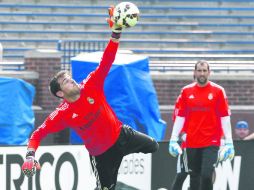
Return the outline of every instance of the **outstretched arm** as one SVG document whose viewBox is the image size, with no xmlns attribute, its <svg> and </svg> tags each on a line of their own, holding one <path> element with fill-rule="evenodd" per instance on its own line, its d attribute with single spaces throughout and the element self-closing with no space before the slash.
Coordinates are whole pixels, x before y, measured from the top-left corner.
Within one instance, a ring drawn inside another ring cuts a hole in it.
<svg viewBox="0 0 254 190">
<path fill-rule="evenodd" d="M 22 170 L 24 174 L 28 177 L 32 177 L 36 172 L 36 170 L 40 169 L 40 165 L 35 159 L 35 153 L 41 141 L 47 134 L 60 131 L 60 130 L 64 129 L 64 125 L 61 125 L 61 123 L 59 119 L 61 119 L 59 116 L 55 115 L 57 111 L 57 110 L 51 114 L 50 115 L 41 126 L 36 129 L 32 134 L 28 144 L 27 152 L 25 157 L 25 161 L 22 166 Z"/>
<path fill-rule="evenodd" d="M 109 18 L 106 19 L 112 32 L 110 40 L 107 46 L 104 51 L 101 61 L 99 65 L 95 71 L 94 75 L 96 76 L 96 83 L 102 85 L 103 85 L 105 79 L 115 59 L 116 53 L 118 49 L 120 36 L 121 36 L 122 28 L 115 23 L 114 22 L 112 18 L 113 14 L 114 7 L 110 7 L 108 10 L 109 14 Z"/>
<path fill-rule="evenodd" d="M 103 85 L 105 79 L 115 59 L 116 54 L 118 47 L 118 39 L 111 39 L 108 44 L 105 50 L 104 51 L 101 61 L 99 65 L 95 71 L 94 74 L 96 79 L 96 83 L 102 85 Z"/>
</svg>

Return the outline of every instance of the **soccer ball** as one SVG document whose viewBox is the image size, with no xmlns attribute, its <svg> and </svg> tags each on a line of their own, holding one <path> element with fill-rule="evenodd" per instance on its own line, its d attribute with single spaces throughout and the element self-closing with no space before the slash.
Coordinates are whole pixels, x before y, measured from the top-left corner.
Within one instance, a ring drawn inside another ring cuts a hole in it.
<svg viewBox="0 0 254 190">
<path fill-rule="evenodd" d="M 113 17 L 114 22 L 118 25 L 124 28 L 132 27 L 136 25 L 138 21 L 139 17 L 139 12 L 140 14 L 138 7 L 134 4 L 130 2 L 121 2 L 114 8 Z"/>
</svg>

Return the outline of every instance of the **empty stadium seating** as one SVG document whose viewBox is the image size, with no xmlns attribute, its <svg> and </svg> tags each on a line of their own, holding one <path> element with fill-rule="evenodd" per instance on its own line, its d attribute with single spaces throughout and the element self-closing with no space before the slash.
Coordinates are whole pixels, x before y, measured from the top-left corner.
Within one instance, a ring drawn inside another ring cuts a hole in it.
<svg viewBox="0 0 254 190">
<path fill-rule="evenodd" d="M 225 61 L 233 60 L 243 62 L 248 60 L 248 65 L 252 64 L 254 51 L 253 47 L 254 43 L 253 37 L 254 33 L 254 3 L 250 0 L 153 0 L 137 1 L 132 1 L 139 6 L 141 13 L 140 21 L 137 26 L 131 29 L 127 29 L 122 37 L 121 48 L 131 50 L 136 53 L 150 56 L 151 67 L 157 68 L 155 64 L 160 64 L 164 68 L 166 64 L 173 66 L 173 63 L 180 64 L 179 60 L 187 60 L 191 63 L 200 58 L 204 58 L 213 61 Z M 92 41 L 95 43 L 103 43 L 107 40 L 110 33 L 105 22 L 107 15 L 107 6 L 116 2 L 114 1 L 95 1 L 91 0 L 85 1 L 78 0 L 70 1 L 65 0 L 61 1 L 54 0 L 50 1 L 30 0 L 25 1 L 13 0 L 12 1 L 2 0 L 0 4 L 0 41 L 3 45 L 4 49 L 4 60 L 14 60 L 18 61 L 23 60 L 24 52 L 31 49 L 56 49 L 58 45 L 59 40 L 71 40 Z M 183 56 L 189 54 L 194 56 Z M 229 54 L 233 56 L 226 56 Z"/>
</svg>

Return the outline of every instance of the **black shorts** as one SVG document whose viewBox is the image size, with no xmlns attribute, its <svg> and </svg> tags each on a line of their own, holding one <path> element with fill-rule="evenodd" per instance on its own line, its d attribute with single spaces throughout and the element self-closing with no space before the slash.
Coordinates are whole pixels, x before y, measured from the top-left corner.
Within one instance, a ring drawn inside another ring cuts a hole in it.
<svg viewBox="0 0 254 190">
<path fill-rule="evenodd" d="M 215 146 L 208 146 L 210 147 L 198 148 L 187 148 L 187 150 L 188 166 L 189 170 L 193 171 L 202 175 L 202 172 L 206 172 L 209 170 L 212 175 L 214 168 L 214 164 L 215 164 L 217 160 L 219 147 Z"/>
<path fill-rule="evenodd" d="M 149 136 L 134 130 L 128 125 L 123 125 L 118 139 L 112 147 L 102 154 L 97 156 L 90 156 L 91 165 L 95 175 L 97 182 L 97 188 L 100 189 L 107 188 L 110 190 L 115 189 L 117 178 L 118 171 L 122 160 L 124 156 L 133 153 L 151 153 L 157 150 L 159 146 L 157 142 L 153 138 Z"/>
<path fill-rule="evenodd" d="M 199 181 L 195 180 L 195 181 L 190 180 L 190 189 L 194 189 L 195 190 L 200 188 L 203 189 L 209 190 L 213 188 L 213 184 L 215 175 L 215 171 L 214 167 L 217 160 L 219 147 L 215 146 L 208 146 L 210 147 L 198 148 L 187 148 L 188 167 L 191 179 L 198 179 L 197 176 L 201 176 Z"/>
</svg>

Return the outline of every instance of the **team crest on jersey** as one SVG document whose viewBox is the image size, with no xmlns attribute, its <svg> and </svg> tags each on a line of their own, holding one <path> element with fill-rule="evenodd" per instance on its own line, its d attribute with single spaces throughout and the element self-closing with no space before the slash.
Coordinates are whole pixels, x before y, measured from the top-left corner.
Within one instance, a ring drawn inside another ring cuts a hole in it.
<svg viewBox="0 0 254 190">
<path fill-rule="evenodd" d="M 77 115 L 79 114 L 74 113 L 73 112 L 72 119 L 73 119 L 79 116 Z"/>
<path fill-rule="evenodd" d="M 214 99 L 213 98 L 213 94 L 211 93 L 209 93 L 208 98 L 210 100 Z"/>
<path fill-rule="evenodd" d="M 89 104 L 94 104 L 94 102 L 95 102 L 93 98 L 89 97 L 87 97 L 87 102 L 88 100 Z"/>
</svg>

